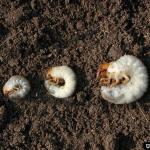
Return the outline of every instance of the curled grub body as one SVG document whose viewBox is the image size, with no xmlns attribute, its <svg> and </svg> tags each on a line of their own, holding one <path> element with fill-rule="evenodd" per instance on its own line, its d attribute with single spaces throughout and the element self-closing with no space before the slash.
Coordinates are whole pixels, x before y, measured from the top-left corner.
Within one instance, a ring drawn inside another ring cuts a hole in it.
<svg viewBox="0 0 150 150">
<path fill-rule="evenodd" d="M 148 74 L 146 68 L 141 61 L 137 58 L 131 55 L 126 55 L 124 56 L 123 56 L 119 59 L 117 61 L 111 62 L 108 66 L 106 70 L 105 76 L 105 78 L 102 77 L 101 73 L 99 73 L 99 76 L 101 76 L 101 82 L 105 84 L 101 87 L 101 93 L 103 98 L 108 101 L 112 103 L 119 104 L 130 103 L 138 99 L 144 94 L 147 89 L 148 85 Z"/>
<path fill-rule="evenodd" d="M 27 95 L 31 88 L 29 83 L 27 79 L 22 76 L 16 75 L 14 76 L 12 76 L 5 84 L 3 88 L 3 91 L 4 95 L 11 99 L 16 99 L 23 98 Z"/>
<path fill-rule="evenodd" d="M 65 98 L 70 96 L 74 93 L 76 86 L 76 76 L 72 69 L 70 67 L 66 66 L 57 66 L 55 67 L 49 68 L 47 72 L 46 71 L 46 75 L 45 86 L 48 92 L 55 97 L 60 98 Z"/>
</svg>

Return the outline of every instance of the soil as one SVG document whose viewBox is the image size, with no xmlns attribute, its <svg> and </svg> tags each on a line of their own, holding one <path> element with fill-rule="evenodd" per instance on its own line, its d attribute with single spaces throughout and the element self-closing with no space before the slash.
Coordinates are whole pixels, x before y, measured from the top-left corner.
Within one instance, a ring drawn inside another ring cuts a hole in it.
<svg viewBox="0 0 150 150">
<path fill-rule="evenodd" d="M 0 5 L 0 90 L 6 81 L 13 75 L 19 74 L 25 76 L 30 82 L 32 86 L 32 90 L 25 99 L 13 101 L 4 97 L 1 89 L 0 96 L 0 149 L 14 149 L 21 150 L 28 149 L 49 150 L 53 149 L 57 150 L 61 149 L 70 150 L 83 150 L 141 150 L 144 142 L 150 141 L 150 87 L 146 94 L 137 102 L 127 105 L 114 105 L 102 99 L 100 92 L 100 87 L 99 82 L 96 78 L 96 74 L 99 64 L 103 62 L 109 62 L 114 60 L 125 54 L 131 54 L 140 58 L 150 71 L 150 0 L 114 0 L 110 2 L 109 0 L 51 0 L 1 0 Z M 78 83 L 76 91 L 73 96 L 61 100 L 48 95 L 43 85 L 44 79 L 43 74 L 43 70 L 48 67 L 57 65 L 68 65 L 73 68 L 78 78 Z"/>
</svg>

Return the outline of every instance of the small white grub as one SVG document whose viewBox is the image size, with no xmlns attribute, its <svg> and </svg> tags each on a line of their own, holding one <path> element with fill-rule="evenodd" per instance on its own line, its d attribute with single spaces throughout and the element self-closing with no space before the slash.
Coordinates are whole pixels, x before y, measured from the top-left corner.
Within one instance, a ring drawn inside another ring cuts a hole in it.
<svg viewBox="0 0 150 150">
<path fill-rule="evenodd" d="M 7 95 L 9 99 L 18 99 L 23 98 L 27 95 L 30 90 L 30 88 L 31 88 L 29 83 L 27 79 L 21 76 L 17 75 L 13 76 L 5 83 L 5 84 L 3 88 L 3 92 L 6 97 Z"/>
<path fill-rule="evenodd" d="M 97 75 L 97 76 L 101 78 L 100 81 L 103 85 L 101 88 L 101 93 L 103 98 L 108 101 L 112 103 L 119 104 L 130 103 L 137 100 L 146 92 L 148 85 L 148 74 L 146 68 L 142 62 L 136 57 L 131 55 L 125 55 L 116 61 L 106 64 L 104 64 L 100 65 Z"/>
<path fill-rule="evenodd" d="M 76 76 L 72 69 L 70 67 L 66 66 L 58 66 L 50 68 L 49 68 L 46 73 L 46 75 L 45 86 L 48 92 L 55 97 L 60 98 L 65 98 L 71 96 L 75 90 L 76 84 Z"/>
</svg>

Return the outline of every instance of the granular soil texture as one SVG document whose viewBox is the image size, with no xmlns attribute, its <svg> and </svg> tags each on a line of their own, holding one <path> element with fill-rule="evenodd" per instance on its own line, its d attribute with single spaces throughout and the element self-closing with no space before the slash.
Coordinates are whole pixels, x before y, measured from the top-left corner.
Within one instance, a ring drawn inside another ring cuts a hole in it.
<svg viewBox="0 0 150 150">
<path fill-rule="evenodd" d="M 100 86 L 96 76 L 97 69 L 100 63 L 114 60 L 125 54 L 131 54 L 140 58 L 150 71 L 150 0 L 82 0 L 22 0 L 0 0 L 0 7 L 0 90 L 0 149 L 9 150 L 15 149 L 20 150 L 32 149 L 45 150 L 59 150 L 57 149 L 74 150 L 142 150 L 143 143 L 150 140 L 150 113 L 149 108 L 150 94 L 150 90 L 137 102 L 127 105 L 117 105 L 111 104 L 102 99 L 100 92 Z M 45 68 L 58 65 L 68 65 L 73 68 L 77 76 L 78 83 L 76 91 L 73 96 L 60 100 L 48 95 L 43 85 L 44 79 L 43 72 Z M 9 100 L 2 95 L 2 88 L 4 84 L 11 76 L 16 74 L 25 76 L 30 82 L 32 86 L 32 90 L 25 99 L 15 101 Z"/>
</svg>

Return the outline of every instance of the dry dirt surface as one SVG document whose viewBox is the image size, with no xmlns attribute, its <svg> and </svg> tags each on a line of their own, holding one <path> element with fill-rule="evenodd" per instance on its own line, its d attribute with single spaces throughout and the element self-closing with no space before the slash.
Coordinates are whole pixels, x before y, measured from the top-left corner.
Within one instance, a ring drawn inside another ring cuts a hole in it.
<svg viewBox="0 0 150 150">
<path fill-rule="evenodd" d="M 140 58 L 150 71 L 150 0 L 53 0 L 0 0 L 0 95 L 0 150 L 10 150 L 14 149 L 19 150 L 62 150 L 60 149 L 69 150 L 142 150 L 144 141 L 150 141 L 150 87 L 146 94 L 137 102 L 127 105 L 117 105 L 111 104 L 102 99 L 100 92 L 100 86 L 96 76 L 97 69 L 100 63 L 114 60 L 125 54 L 131 54 Z M 77 76 L 78 83 L 76 91 L 73 96 L 60 100 L 48 95 L 43 85 L 44 79 L 43 74 L 43 70 L 48 67 L 57 65 L 68 65 L 73 68 Z M 32 86 L 32 90 L 25 99 L 15 101 L 9 100 L 2 95 L 2 88 L 4 84 L 11 76 L 17 74 L 25 76 L 30 82 Z"/>
</svg>

